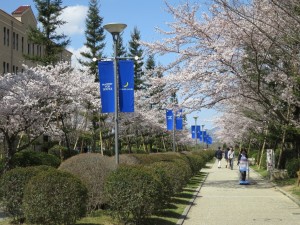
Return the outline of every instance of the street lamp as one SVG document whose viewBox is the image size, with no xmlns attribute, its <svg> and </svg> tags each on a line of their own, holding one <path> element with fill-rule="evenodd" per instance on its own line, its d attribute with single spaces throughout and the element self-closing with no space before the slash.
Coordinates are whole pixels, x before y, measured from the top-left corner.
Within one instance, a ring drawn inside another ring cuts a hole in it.
<svg viewBox="0 0 300 225">
<path fill-rule="evenodd" d="M 118 23 L 110 23 L 103 26 L 103 28 L 107 31 L 112 34 L 113 39 L 114 43 L 114 82 L 115 86 L 114 91 L 114 98 L 115 116 L 114 120 L 115 124 L 115 152 L 116 164 L 119 164 L 119 160 L 118 143 L 118 116 L 119 106 L 118 102 L 119 100 L 118 96 L 119 88 L 119 81 L 117 71 L 117 43 L 119 38 L 119 34 L 128 26 L 126 24 Z"/>
<path fill-rule="evenodd" d="M 195 121 L 195 148 L 197 145 L 197 118 L 199 117 L 195 116 L 193 117 Z"/>
</svg>

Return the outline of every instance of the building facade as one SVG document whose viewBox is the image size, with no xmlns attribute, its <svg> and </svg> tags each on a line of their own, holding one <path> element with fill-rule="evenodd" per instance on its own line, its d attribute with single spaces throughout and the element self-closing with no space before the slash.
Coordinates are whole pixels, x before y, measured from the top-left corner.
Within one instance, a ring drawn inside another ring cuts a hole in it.
<svg viewBox="0 0 300 225">
<path fill-rule="evenodd" d="M 27 6 L 21 6 L 15 10 L 12 14 L 9 14 L 0 9 L 0 74 L 10 73 L 14 73 L 23 72 L 24 68 L 23 65 L 26 65 L 30 67 L 38 65 L 37 64 L 25 59 L 24 55 L 38 56 L 42 56 L 44 54 L 43 50 L 43 46 L 28 42 L 28 33 L 31 27 L 37 28 L 37 21 L 30 6 L 26 5 Z M 72 53 L 66 50 L 60 55 L 60 61 L 66 61 L 71 62 Z"/>
</svg>

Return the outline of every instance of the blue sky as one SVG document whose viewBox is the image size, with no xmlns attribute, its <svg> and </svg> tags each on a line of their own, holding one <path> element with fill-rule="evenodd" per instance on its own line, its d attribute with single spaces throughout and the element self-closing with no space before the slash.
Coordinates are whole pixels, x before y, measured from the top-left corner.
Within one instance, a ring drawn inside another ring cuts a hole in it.
<svg viewBox="0 0 300 225">
<path fill-rule="evenodd" d="M 141 39 L 145 41 L 155 41 L 164 38 L 154 30 L 157 27 L 167 29 L 166 22 L 172 22 L 173 20 L 172 16 L 165 11 L 166 7 L 163 0 L 100 0 L 100 14 L 103 18 L 103 25 L 112 22 L 118 22 L 127 24 L 127 28 L 123 31 L 123 41 L 125 45 L 130 38 L 130 34 L 136 25 L 141 34 Z M 63 0 L 63 6 L 68 6 L 63 15 L 63 20 L 68 23 L 62 28 L 65 34 L 69 36 L 71 40 L 71 44 L 68 48 L 73 54 L 74 57 L 79 56 L 79 52 L 84 50 L 83 44 L 85 40 L 84 34 L 85 24 L 85 18 L 88 8 L 88 0 Z M 198 116 L 197 124 L 205 124 L 205 128 L 211 129 L 213 125 L 210 121 L 217 113 L 213 110 L 201 110 L 201 111 L 193 113 L 187 117 L 189 126 L 195 124 L 194 116 Z M 37 16 L 37 14 L 33 0 L 9 0 L 7 1 L 1 0 L 0 4 L 0 8 L 9 14 L 10 14 L 21 5 L 30 5 Z M 106 55 L 111 55 L 113 50 L 111 34 L 106 33 Z M 167 0 L 172 5 L 177 5 L 185 1 L 183 0 Z M 166 58 L 159 58 L 158 61 L 163 64 L 164 62 L 169 60 Z M 205 0 L 194 0 L 197 2 L 205 2 Z"/>
</svg>

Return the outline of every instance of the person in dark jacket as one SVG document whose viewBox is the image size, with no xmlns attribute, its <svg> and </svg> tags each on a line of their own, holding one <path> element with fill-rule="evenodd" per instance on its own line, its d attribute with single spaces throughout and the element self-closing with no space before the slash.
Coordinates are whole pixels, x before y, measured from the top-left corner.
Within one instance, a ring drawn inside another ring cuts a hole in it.
<svg viewBox="0 0 300 225">
<path fill-rule="evenodd" d="M 222 153 L 221 147 L 218 147 L 218 149 L 215 153 L 215 157 L 217 158 L 218 162 L 218 168 L 221 168 L 221 163 L 222 157 L 223 151 Z"/>
</svg>

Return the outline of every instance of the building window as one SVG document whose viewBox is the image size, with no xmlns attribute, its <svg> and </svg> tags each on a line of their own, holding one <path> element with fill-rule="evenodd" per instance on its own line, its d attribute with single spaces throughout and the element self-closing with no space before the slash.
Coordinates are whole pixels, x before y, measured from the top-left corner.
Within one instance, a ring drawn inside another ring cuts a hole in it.
<svg viewBox="0 0 300 225">
<path fill-rule="evenodd" d="M 24 53 L 24 37 L 21 38 L 21 43 L 22 53 Z"/>
<path fill-rule="evenodd" d="M 36 54 L 35 53 L 35 48 L 33 47 L 35 47 L 33 43 L 32 45 L 32 55 Z"/>
<path fill-rule="evenodd" d="M 18 72 L 18 66 L 16 66 L 16 75 Z"/>
<path fill-rule="evenodd" d="M 5 47 L 6 43 L 6 27 L 4 27 L 3 31 L 4 31 L 3 41 L 5 41 L 3 43 Z"/>
<path fill-rule="evenodd" d="M 10 32 L 8 28 L 7 31 L 7 46 L 9 46 Z"/>
<path fill-rule="evenodd" d="M 7 63 L 3 62 L 3 74 L 7 73 L 6 72 L 6 64 Z"/>
<path fill-rule="evenodd" d="M 20 35 L 16 34 L 16 49 L 18 52 L 19 42 L 19 36 Z"/>
<path fill-rule="evenodd" d="M 6 72 L 9 73 L 9 63 L 7 63 L 6 66 Z"/>
<path fill-rule="evenodd" d="M 30 44 L 28 43 L 27 53 L 29 56 L 30 52 Z"/>
<path fill-rule="evenodd" d="M 16 41 L 15 40 L 16 36 L 14 31 L 12 37 L 13 35 L 12 40 L 13 49 L 17 48 L 16 47 Z"/>
<path fill-rule="evenodd" d="M 15 73 L 15 66 L 13 64 L 13 71 L 11 72 Z"/>
</svg>

